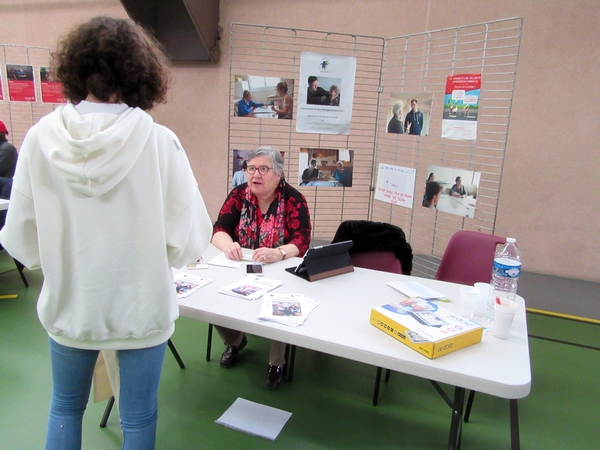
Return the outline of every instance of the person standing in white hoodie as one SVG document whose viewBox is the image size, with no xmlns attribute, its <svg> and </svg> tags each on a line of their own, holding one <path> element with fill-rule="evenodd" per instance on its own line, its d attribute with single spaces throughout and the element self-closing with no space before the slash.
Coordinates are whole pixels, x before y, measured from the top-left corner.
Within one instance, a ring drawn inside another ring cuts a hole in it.
<svg viewBox="0 0 600 450">
<path fill-rule="evenodd" d="M 211 240 L 212 225 L 186 155 L 175 133 L 155 123 L 145 111 L 166 100 L 169 79 L 166 60 L 156 41 L 131 20 L 99 16 L 77 27 L 59 42 L 53 61 L 56 77 L 61 81 L 68 103 L 46 116 L 30 129 L 22 145 L 15 176 L 10 208 L 0 240 L 10 254 L 30 269 L 42 268 L 44 280 L 37 307 L 39 319 L 49 335 L 53 385 L 45 449 L 81 449 L 82 421 L 90 390 L 95 362 L 100 350 L 116 350 L 120 377 L 119 407 L 124 449 L 154 449 L 156 433 L 158 387 L 166 345 L 174 330 L 178 309 L 171 267 L 178 268 L 199 259 Z"/>
</svg>

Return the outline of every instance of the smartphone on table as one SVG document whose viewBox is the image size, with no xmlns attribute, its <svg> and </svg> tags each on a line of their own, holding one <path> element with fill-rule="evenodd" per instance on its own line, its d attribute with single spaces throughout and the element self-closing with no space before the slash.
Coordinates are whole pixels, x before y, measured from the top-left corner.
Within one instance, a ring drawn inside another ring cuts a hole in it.
<svg viewBox="0 0 600 450">
<path fill-rule="evenodd" d="M 263 264 L 259 262 L 248 262 L 246 265 L 246 271 L 248 275 L 261 276 L 263 276 Z"/>
</svg>

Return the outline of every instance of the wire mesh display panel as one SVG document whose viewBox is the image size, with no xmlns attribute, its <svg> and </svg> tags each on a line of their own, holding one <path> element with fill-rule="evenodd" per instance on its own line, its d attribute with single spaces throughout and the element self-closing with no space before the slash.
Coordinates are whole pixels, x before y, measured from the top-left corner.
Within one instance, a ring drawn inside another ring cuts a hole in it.
<svg viewBox="0 0 600 450">
<path fill-rule="evenodd" d="M 41 94 L 40 67 L 46 67 L 50 65 L 50 49 L 46 48 L 11 45 L 0 45 L 0 67 L 3 98 L 0 102 L 0 119 L 6 124 L 9 131 L 9 141 L 19 149 L 29 128 L 45 115 L 52 111 L 58 105 L 51 103 L 43 103 Z M 33 66 L 35 93 L 35 102 L 21 101 L 10 101 L 7 71 L 7 65 L 18 65 Z"/>
<path fill-rule="evenodd" d="M 330 241 L 341 221 L 349 219 L 368 219 L 379 100 L 378 90 L 380 85 L 384 45 L 384 38 L 351 35 L 296 29 L 280 28 L 234 23 L 231 28 L 230 59 L 230 100 L 228 184 L 232 177 L 234 150 L 255 150 L 258 146 L 271 145 L 284 153 L 286 179 L 303 193 L 309 205 L 313 228 L 313 240 Z M 300 83 L 299 76 L 302 51 L 355 57 L 357 62 L 350 135 L 313 134 L 296 132 L 296 116 L 291 120 L 280 120 L 239 117 L 235 115 L 235 106 L 242 96 L 238 80 L 250 76 L 293 80 L 294 114 L 296 110 Z M 300 170 L 300 149 L 308 149 L 315 152 L 319 149 L 348 149 L 353 151 L 352 164 L 352 187 L 298 187 Z"/>
<path fill-rule="evenodd" d="M 414 252 L 414 273 L 423 276 L 434 276 L 449 239 L 457 230 L 468 229 L 490 233 L 494 232 L 516 74 L 522 24 L 522 18 L 513 18 L 504 20 L 386 39 L 382 75 L 382 90 L 378 119 L 376 156 L 373 181 L 375 185 L 379 163 L 416 169 L 416 182 L 412 209 L 376 200 L 372 202 L 370 219 L 397 224 L 405 230 Z M 456 74 L 481 74 L 481 87 L 478 111 L 476 140 L 454 140 L 442 137 L 442 121 L 447 76 Z M 475 212 L 467 217 L 421 206 L 430 166 L 477 172 L 481 174 L 477 191 Z M 399 93 L 417 93 L 430 100 L 426 108 L 429 118 L 427 133 L 420 136 L 386 133 L 391 107 Z"/>
</svg>

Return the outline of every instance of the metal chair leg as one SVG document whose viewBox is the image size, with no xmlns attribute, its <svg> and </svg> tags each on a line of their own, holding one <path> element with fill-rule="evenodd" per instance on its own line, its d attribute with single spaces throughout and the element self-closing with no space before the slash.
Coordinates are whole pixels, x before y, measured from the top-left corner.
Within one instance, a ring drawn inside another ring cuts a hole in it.
<svg viewBox="0 0 600 450">
<path fill-rule="evenodd" d="M 181 369 L 185 369 L 185 365 L 181 358 L 172 341 L 169 338 L 168 342 L 168 346 L 179 365 Z"/>
<path fill-rule="evenodd" d="M 15 264 L 22 280 L 27 288 L 29 286 L 28 282 L 24 274 L 23 270 L 25 266 L 21 263 L 18 260 L 14 259 Z"/>
<path fill-rule="evenodd" d="M 113 407 L 115 402 L 115 397 L 111 396 L 109 399 L 104 412 L 102 418 L 100 422 L 100 427 L 105 428 Z M 183 369 L 185 368 L 185 365 L 174 345 L 170 338 L 167 343 L 180 368 Z"/>
<path fill-rule="evenodd" d="M 115 397 L 111 396 L 109 399 L 105 409 L 104 413 L 100 422 L 100 428 L 105 428 L 109 417 L 111 413 L 113 406 L 115 402 Z"/>
</svg>

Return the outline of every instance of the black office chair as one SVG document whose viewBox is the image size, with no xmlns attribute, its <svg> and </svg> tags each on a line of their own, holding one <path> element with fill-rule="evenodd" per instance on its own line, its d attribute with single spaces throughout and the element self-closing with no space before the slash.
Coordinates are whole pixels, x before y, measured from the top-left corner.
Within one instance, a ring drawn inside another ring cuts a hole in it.
<svg viewBox="0 0 600 450">
<path fill-rule="evenodd" d="M 354 244 L 349 251 L 351 260 L 354 266 L 376 270 L 408 275 L 411 275 L 413 254 L 410 244 L 406 242 L 405 234 L 401 228 L 393 224 L 363 220 L 348 220 L 341 223 L 331 243 L 352 240 Z M 382 371 L 382 367 L 377 368 L 373 399 L 373 405 L 377 406 Z M 391 371 L 386 369 L 385 382 L 389 381 Z"/>
</svg>

